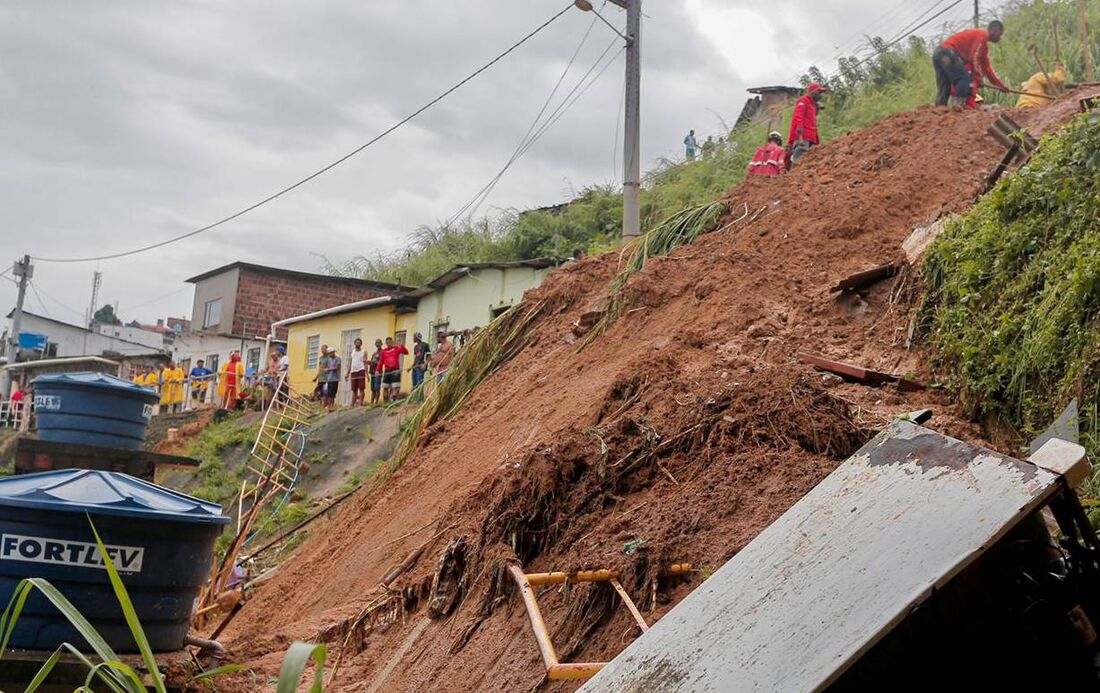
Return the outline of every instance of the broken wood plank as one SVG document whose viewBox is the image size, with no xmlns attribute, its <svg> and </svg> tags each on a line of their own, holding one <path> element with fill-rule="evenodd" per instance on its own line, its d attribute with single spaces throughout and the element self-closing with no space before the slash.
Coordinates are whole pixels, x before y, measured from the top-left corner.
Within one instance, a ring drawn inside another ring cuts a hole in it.
<svg viewBox="0 0 1100 693">
<path fill-rule="evenodd" d="M 859 366 L 799 352 L 796 357 L 803 363 L 856 381 L 875 386 L 891 383 L 897 384 L 899 390 L 904 391 L 922 390 L 926 387 L 922 384 L 893 374 L 885 373 Z"/>
<path fill-rule="evenodd" d="M 889 263 L 855 273 L 844 278 L 828 290 L 832 292 L 839 292 L 855 290 L 869 286 L 882 280 L 894 276 L 897 272 L 897 265 Z"/>
</svg>

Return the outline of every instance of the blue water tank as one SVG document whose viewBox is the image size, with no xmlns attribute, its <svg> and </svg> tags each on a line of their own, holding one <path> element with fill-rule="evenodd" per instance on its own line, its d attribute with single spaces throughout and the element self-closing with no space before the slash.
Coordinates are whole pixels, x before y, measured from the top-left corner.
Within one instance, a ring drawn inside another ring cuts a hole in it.
<svg viewBox="0 0 1100 693">
<path fill-rule="evenodd" d="M 7 604 L 19 580 L 33 576 L 47 579 L 67 597 L 117 652 L 136 652 L 136 645 L 111 587 L 105 565 L 98 551 L 89 521 L 93 522 L 125 585 L 152 648 L 160 652 L 182 649 L 195 599 L 209 575 L 215 540 L 230 520 L 222 515 L 220 506 L 117 472 L 70 469 L 0 478 L 0 603 Z M 51 602 L 35 589 L 27 601 L 10 641 L 13 647 L 53 650 L 65 641 L 84 649 L 85 641 Z"/>
<path fill-rule="evenodd" d="M 42 375 L 34 380 L 34 405 L 37 418 L 38 438 L 49 441 L 104 446 L 125 449 L 139 449 L 145 437 L 147 425 L 159 400 L 157 393 L 153 390 L 107 374 L 91 372 Z"/>
</svg>

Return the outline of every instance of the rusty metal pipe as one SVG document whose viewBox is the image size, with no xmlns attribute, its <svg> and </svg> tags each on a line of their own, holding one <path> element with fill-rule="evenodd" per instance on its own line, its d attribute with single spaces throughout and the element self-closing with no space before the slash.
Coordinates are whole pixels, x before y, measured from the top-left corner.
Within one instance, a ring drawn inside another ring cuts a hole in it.
<svg viewBox="0 0 1100 693">
<path fill-rule="evenodd" d="M 557 656 L 531 584 L 520 567 L 510 563 L 508 568 L 522 595 L 531 627 L 535 637 L 550 680 L 573 680 L 590 678 L 603 668 L 604 663 L 559 663 Z"/>
<path fill-rule="evenodd" d="M 520 590 L 527 612 L 532 630 L 534 634 L 541 654 L 548 671 L 558 664 L 558 659 L 547 629 L 531 584 L 520 567 L 510 563 L 508 569 Z"/>
<path fill-rule="evenodd" d="M 567 583 L 574 584 L 582 582 L 597 582 L 618 579 L 619 573 L 610 570 L 602 569 L 590 571 L 581 571 L 574 573 L 557 572 L 537 573 L 526 574 L 525 576 L 529 584 L 533 586 L 538 586 Z"/>
</svg>

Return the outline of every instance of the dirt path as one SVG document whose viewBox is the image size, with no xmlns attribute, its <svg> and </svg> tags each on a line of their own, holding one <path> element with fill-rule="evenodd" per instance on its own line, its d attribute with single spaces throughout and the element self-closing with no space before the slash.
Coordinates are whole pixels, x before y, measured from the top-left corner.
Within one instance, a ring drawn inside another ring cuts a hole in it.
<svg viewBox="0 0 1100 693">
<path fill-rule="evenodd" d="M 521 604 L 501 570 L 507 561 L 519 561 L 527 571 L 615 568 L 648 620 L 653 622 L 817 483 L 890 417 L 926 405 L 936 409 L 935 428 L 966 440 L 981 437 L 978 428 L 956 417 L 937 392 L 903 393 L 839 383 L 799 363 L 793 356 L 803 350 L 884 370 L 922 375 L 920 353 L 904 349 L 910 306 L 890 301 L 897 279 L 882 283 L 858 299 L 837 299 L 827 288 L 847 274 L 893 260 L 912 228 L 967 208 L 1003 151 L 985 132 L 995 114 L 923 108 L 830 143 L 812 154 L 794 173 L 777 179 L 754 179 L 729 192 L 735 214 L 758 214 L 651 262 L 627 284 L 628 313 L 581 354 L 569 338 L 571 325 L 583 312 L 600 307 L 616 269 L 614 253 L 557 270 L 527 301 L 545 301 L 549 309 L 523 352 L 478 388 L 457 417 L 432 429 L 408 463 L 374 496 L 353 498 L 243 610 L 226 638 L 232 657 L 274 671 L 290 639 L 319 637 L 331 641 L 334 654 L 348 641 L 334 690 L 361 691 L 387 667 L 386 690 L 528 690 L 539 686 L 544 671 Z M 562 660 L 597 661 L 610 659 L 637 635 L 636 628 L 607 586 L 545 591 L 540 599 Z M 1053 106 L 1013 117 L 1049 129 L 1074 111 L 1071 94 Z M 385 592 L 377 587 L 387 573 L 421 545 L 420 559 Z M 661 578 L 662 565 L 689 561 L 697 570 L 687 579 Z M 433 587 L 442 555 L 450 560 Z"/>
</svg>

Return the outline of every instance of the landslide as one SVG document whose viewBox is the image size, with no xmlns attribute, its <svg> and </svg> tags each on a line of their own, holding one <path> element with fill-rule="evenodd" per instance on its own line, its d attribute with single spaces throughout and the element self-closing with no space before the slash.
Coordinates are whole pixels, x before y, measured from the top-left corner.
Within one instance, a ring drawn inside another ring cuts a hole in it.
<svg viewBox="0 0 1100 693">
<path fill-rule="evenodd" d="M 426 430 L 417 449 L 384 485 L 349 500 L 250 601 L 225 635 L 231 657 L 274 673 L 289 641 L 300 638 L 327 641 L 340 666 L 332 690 L 515 690 L 575 688 L 575 684 L 548 684 L 522 605 L 503 567 L 517 561 L 528 572 L 612 567 L 623 574 L 623 585 L 652 623 L 829 473 L 890 417 L 928 405 L 935 409 L 934 427 L 962 439 L 980 439 L 980 429 L 957 415 L 937 390 L 908 393 L 839 382 L 796 361 L 802 351 L 920 378 L 926 374 L 920 354 L 907 349 L 907 272 L 858 295 L 838 299 L 827 287 L 848 274 L 897 259 L 900 244 L 915 228 L 970 207 L 1004 150 L 984 132 L 997 114 L 929 108 L 902 114 L 824 145 L 789 176 L 750 180 L 727 193 L 732 211 L 717 230 L 650 262 L 626 284 L 623 316 L 582 351 L 571 330 L 582 314 L 604 308 L 619 258 L 614 252 L 560 269 L 525 297 L 525 306 L 541 310 L 523 350 L 475 389 L 457 415 Z M 637 629 L 607 584 L 543 590 L 540 602 L 562 661 L 604 661 L 636 638 Z M 1053 105 L 1011 115 L 1038 136 L 1055 128 L 1075 110 L 1073 93 Z M 687 579 L 662 577 L 663 566 L 688 562 L 695 568 Z"/>
</svg>

